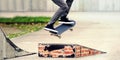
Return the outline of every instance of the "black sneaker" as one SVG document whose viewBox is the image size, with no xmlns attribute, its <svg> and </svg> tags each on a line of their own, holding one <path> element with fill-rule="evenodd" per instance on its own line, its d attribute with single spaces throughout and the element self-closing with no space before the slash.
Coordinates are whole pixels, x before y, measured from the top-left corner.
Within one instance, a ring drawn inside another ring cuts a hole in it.
<svg viewBox="0 0 120 60">
<path fill-rule="evenodd" d="M 54 26 L 48 25 L 44 28 L 46 31 L 51 31 L 57 33 L 59 32 L 52 27 Z"/>
<path fill-rule="evenodd" d="M 58 23 L 65 24 L 74 24 L 74 22 L 69 20 L 67 19 L 69 18 L 63 18 L 65 19 L 61 18 L 62 19 L 58 21 L 61 21 Z"/>
</svg>

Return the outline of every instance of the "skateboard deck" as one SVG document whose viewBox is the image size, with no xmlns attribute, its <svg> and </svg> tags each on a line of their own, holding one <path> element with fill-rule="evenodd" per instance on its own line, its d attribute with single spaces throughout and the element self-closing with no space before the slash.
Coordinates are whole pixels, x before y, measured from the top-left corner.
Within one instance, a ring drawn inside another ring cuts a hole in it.
<svg viewBox="0 0 120 60">
<path fill-rule="evenodd" d="M 74 20 L 70 20 L 74 22 L 73 24 L 62 24 L 58 25 L 55 29 L 59 32 L 57 33 L 50 31 L 51 35 L 57 36 L 57 37 L 61 38 L 61 34 L 68 30 L 73 31 L 72 27 L 74 27 L 76 23 Z"/>
<path fill-rule="evenodd" d="M 58 58 L 75 58 L 87 56 L 93 55 L 107 53 L 105 52 L 104 52 L 94 49 L 86 47 L 81 45 L 75 44 L 49 44 L 39 43 L 38 46 L 38 56 L 41 57 L 45 57 Z"/>
</svg>

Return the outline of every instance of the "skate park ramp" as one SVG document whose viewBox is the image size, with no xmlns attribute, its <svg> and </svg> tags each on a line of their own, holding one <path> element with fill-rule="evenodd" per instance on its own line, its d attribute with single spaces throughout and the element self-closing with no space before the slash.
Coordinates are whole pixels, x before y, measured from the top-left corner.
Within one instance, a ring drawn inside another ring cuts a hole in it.
<svg viewBox="0 0 120 60">
<path fill-rule="evenodd" d="M 0 45 L 1 43 L 0 48 L 0 60 L 8 59 L 20 57 L 25 56 L 32 55 L 36 53 L 31 53 L 20 48 L 16 45 L 8 38 L 6 36 L 2 29 L 0 27 Z"/>
</svg>

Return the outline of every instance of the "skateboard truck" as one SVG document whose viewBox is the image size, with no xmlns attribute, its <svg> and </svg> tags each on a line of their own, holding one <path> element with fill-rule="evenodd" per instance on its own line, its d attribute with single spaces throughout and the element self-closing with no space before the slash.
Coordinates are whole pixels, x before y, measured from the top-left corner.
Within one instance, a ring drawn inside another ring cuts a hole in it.
<svg viewBox="0 0 120 60">
<path fill-rule="evenodd" d="M 57 34 L 51 33 L 51 36 L 58 36 L 56 37 L 61 38 L 61 35 Z"/>
<path fill-rule="evenodd" d="M 56 37 L 61 38 L 61 35 L 55 32 L 50 31 L 51 34 L 49 35 L 54 36 L 58 36 Z"/>
</svg>

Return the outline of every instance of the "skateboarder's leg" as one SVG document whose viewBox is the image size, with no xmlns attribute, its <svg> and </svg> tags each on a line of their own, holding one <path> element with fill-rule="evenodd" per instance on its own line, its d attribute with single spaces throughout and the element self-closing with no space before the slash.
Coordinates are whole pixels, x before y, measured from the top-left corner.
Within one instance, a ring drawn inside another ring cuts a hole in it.
<svg viewBox="0 0 120 60">
<path fill-rule="evenodd" d="M 61 18 L 66 18 L 69 13 L 71 6 L 73 2 L 73 0 L 66 0 L 66 2 L 68 6 L 68 9 L 64 12 L 66 13 L 62 15 Z"/>
<path fill-rule="evenodd" d="M 54 3 L 60 7 L 51 19 L 51 20 L 49 24 L 54 24 L 59 18 L 60 17 L 63 15 L 64 15 L 68 14 L 66 12 L 69 8 L 65 1 L 66 0 L 52 0 Z"/>
<path fill-rule="evenodd" d="M 70 21 L 69 20 L 67 17 L 67 16 L 69 13 L 71 6 L 73 2 L 73 0 L 66 0 L 66 4 L 68 5 L 68 9 L 66 10 L 64 14 L 63 13 L 60 19 L 61 22 L 59 23 L 71 24 L 75 23 Z"/>
<path fill-rule="evenodd" d="M 51 19 L 49 23 L 48 24 L 45 29 L 48 30 L 55 31 L 53 27 L 54 23 L 62 16 L 60 15 L 66 14 L 65 11 L 68 10 L 68 6 L 65 1 L 66 0 L 52 0 L 54 3 L 60 7 Z"/>
</svg>

